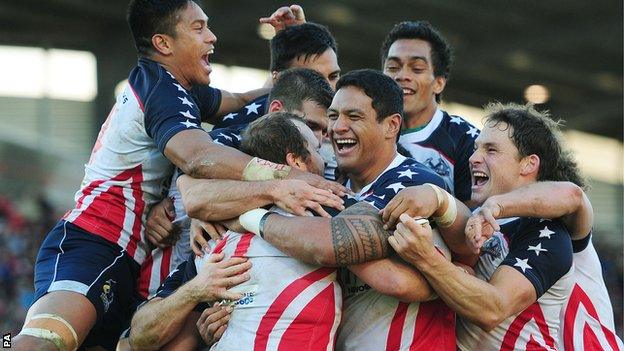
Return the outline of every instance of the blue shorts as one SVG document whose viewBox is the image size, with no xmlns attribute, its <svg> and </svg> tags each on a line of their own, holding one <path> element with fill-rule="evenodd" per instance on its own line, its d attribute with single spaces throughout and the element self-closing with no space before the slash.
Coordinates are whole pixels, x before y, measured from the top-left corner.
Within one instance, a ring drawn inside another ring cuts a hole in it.
<svg viewBox="0 0 624 351">
<path fill-rule="evenodd" d="M 121 332 L 128 327 L 139 298 L 135 291 L 140 267 L 121 247 L 98 236 L 90 233 L 71 223 L 61 220 L 47 235 L 39 251 L 35 267 L 35 301 L 51 291 L 73 291 L 86 296 L 96 309 L 97 315 L 96 323 L 82 346 L 87 347 L 99 345 L 107 349 L 114 349 Z"/>
</svg>

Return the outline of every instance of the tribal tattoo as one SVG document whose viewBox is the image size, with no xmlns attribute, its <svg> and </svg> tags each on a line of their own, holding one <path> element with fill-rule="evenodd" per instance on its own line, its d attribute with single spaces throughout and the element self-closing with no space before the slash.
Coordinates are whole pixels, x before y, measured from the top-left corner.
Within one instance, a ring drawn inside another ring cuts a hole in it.
<svg viewBox="0 0 624 351">
<path fill-rule="evenodd" d="M 390 249 L 387 239 L 392 233 L 383 228 L 383 224 L 377 209 L 368 203 L 360 202 L 349 207 L 343 211 L 337 216 L 331 219 L 331 229 L 332 239 L 336 262 L 337 266 L 343 266 L 365 262 L 386 257 Z"/>
</svg>

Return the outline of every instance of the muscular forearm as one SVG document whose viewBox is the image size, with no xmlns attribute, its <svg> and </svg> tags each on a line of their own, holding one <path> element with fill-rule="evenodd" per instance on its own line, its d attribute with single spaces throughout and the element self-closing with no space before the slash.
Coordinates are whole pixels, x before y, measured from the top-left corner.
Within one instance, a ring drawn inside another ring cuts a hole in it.
<svg viewBox="0 0 624 351">
<path fill-rule="evenodd" d="M 435 297 L 435 293 L 423 275 L 414 268 L 400 260 L 400 258 L 392 257 L 349 266 L 349 270 L 378 292 L 382 294 L 394 297 L 404 302 L 417 302 L 429 300 Z"/>
<path fill-rule="evenodd" d="M 593 210 L 591 204 L 581 188 L 573 183 L 569 182 L 553 182 L 549 181 L 529 184 L 508 193 L 492 196 L 485 202 L 483 206 L 496 207 L 499 211 L 497 218 L 512 217 L 525 217 L 554 218 L 563 217 L 564 222 L 571 233 L 574 239 L 580 239 L 589 233 L 593 224 Z"/>
<path fill-rule="evenodd" d="M 155 299 L 147 303 L 137 311 L 132 319 L 131 325 L 130 344 L 134 350 L 156 350 L 160 348 L 175 337 L 179 332 L 184 324 L 187 317 L 198 302 L 193 296 L 192 287 L 187 284 L 180 287 L 175 293 L 164 299 Z"/>
<path fill-rule="evenodd" d="M 269 215 L 264 227 L 264 238 L 269 242 L 287 254 L 305 262 L 325 266 L 345 266 L 369 261 L 386 257 L 390 250 L 387 240 L 390 233 L 384 229 L 378 211 L 372 206 L 366 203 L 358 203 L 348 208 L 332 219 L 315 217 L 286 217 L 278 215 Z"/>
<path fill-rule="evenodd" d="M 254 182 L 214 179 L 197 179 L 187 176 L 183 176 L 178 179 L 178 186 L 182 194 L 182 198 L 185 210 L 190 217 L 199 219 L 203 221 L 218 221 L 236 217 L 245 212 L 251 209 L 264 206 L 274 202 L 271 192 L 279 184 L 275 181 L 262 181 Z"/>
<path fill-rule="evenodd" d="M 448 306 L 464 318 L 470 320 L 486 331 L 493 329 L 511 314 L 510 309 L 511 304 L 504 294 L 500 294 L 497 288 L 493 285 L 467 273 L 439 255 L 433 255 L 425 261 L 413 262 L 426 278 L 437 293 L 445 302 Z"/>
</svg>

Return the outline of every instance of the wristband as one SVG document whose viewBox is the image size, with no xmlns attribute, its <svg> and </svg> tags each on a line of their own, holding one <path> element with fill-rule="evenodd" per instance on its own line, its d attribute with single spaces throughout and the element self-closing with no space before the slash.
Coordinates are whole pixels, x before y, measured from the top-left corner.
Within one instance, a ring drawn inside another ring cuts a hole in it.
<svg viewBox="0 0 624 351">
<path fill-rule="evenodd" d="M 259 181 L 266 180 L 283 179 L 287 177 L 291 171 L 291 167 L 283 164 L 278 164 L 255 157 L 246 165 L 246 166 L 242 174 L 242 179 L 246 181 Z"/>
<path fill-rule="evenodd" d="M 442 205 L 444 196 L 441 189 L 437 186 L 433 184 L 429 183 L 425 183 L 424 185 L 426 185 L 430 186 L 435 193 L 437 201 L 437 207 L 439 207 Z"/>
<path fill-rule="evenodd" d="M 457 216 L 457 204 L 455 204 L 455 199 L 452 195 L 432 184 L 427 183 L 432 187 L 435 192 L 438 199 L 439 207 L 443 202 L 439 200 L 445 195 L 448 203 L 446 207 L 446 210 L 442 216 L 432 218 L 437 223 L 440 228 L 447 228 L 453 225 Z"/>
<path fill-rule="evenodd" d="M 275 212 L 269 211 L 265 209 L 261 208 L 257 208 L 246 212 L 239 217 L 239 221 L 242 227 L 248 231 L 263 238 L 264 238 L 264 232 L 263 234 L 264 225 L 268 217 Z"/>
</svg>

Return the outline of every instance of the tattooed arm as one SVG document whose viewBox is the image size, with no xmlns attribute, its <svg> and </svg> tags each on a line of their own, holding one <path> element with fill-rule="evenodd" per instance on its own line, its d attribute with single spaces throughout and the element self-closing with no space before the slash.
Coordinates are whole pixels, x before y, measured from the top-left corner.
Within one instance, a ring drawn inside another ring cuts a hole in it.
<svg viewBox="0 0 624 351">
<path fill-rule="evenodd" d="M 392 233 L 385 230 L 378 210 L 368 203 L 360 202 L 349 207 L 333 218 L 309 217 L 289 217 L 273 214 L 268 217 L 263 228 L 264 239 L 288 255 L 308 263 L 324 266 L 345 266 L 370 261 L 388 256 L 390 249 L 387 239 Z"/>
</svg>

